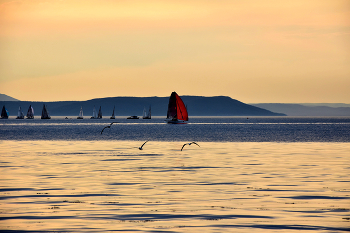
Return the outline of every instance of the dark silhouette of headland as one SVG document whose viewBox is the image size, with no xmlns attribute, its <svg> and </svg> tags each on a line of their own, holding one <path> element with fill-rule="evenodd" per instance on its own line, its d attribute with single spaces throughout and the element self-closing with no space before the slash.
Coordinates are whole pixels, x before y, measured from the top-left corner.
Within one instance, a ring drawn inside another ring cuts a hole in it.
<svg viewBox="0 0 350 233">
<path fill-rule="evenodd" d="M 19 100 L 4 94 L 0 94 L 0 101 L 21 101 Z"/>
<path fill-rule="evenodd" d="M 51 116 L 78 116 L 81 107 L 83 108 L 84 116 L 92 116 L 93 106 L 101 106 L 102 110 L 104 116 L 110 116 L 115 105 L 115 116 L 125 116 L 136 115 L 141 116 L 144 108 L 152 105 L 152 116 L 166 116 L 168 107 L 169 97 L 110 97 L 108 98 L 101 98 L 84 101 L 68 101 L 46 102 L 18 101 L 0 101 L 1 106 L 6 105 L 11 117 L 17 115 L 18 107 L 21 106 L 25 111 L 30 104 L 36 111 L 41 110 L 44 103 L 47 107 Z M 258 107 L 247 104 L 226 96 L 202 97 L 204 96 L 181 96 L 182 99 L 186 105 L 189 113 L 192 116 L 283 116 L 286 114 L 277 113 Z"/>
</svg>

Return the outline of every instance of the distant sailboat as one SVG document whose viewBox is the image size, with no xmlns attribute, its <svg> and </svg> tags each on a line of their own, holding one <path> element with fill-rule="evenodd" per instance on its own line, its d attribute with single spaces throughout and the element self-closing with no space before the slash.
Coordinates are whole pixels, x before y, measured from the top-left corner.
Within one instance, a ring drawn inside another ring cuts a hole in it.
<svg viewBox="0 0 350 233">
<path fill-rule="evenodd" d="M 180 97 L 176 92 L 172 92 L 170 97 L 169 100 L 167 115 L 167 120 L 166 118 L 167 123 L 178 124 L 185 123 L 185 121 L 188 121 L 188 114 L 187 109 L 184 103 Z"/>
<path fill-rule="evenodd" d="M 111 115 L 110 119 L 115 119 L 115 105 L 113 109 L 112 116 Z"/>
<path fill-rule="evenodd" d="M 143 115 L 143 119 L 151 119 L 151 107 L 150 105 L 148 112 L 147 112 L 146 108 L 144 108 Z"/>
<path fill-rule="evenodd" d="M 102 115 L 101 106 L 100 106 L 97 118 L 100 119 L 102 118 Z"/>
<path fill-rule="evenodd" d="M 20 106 L 19 105 L 18 113 L 16 119 L 24 119 L 24 115 L 22 110 Z"/>
<path fill-rule="evenodd" d="M 93 112 L 91 119 L 97 119 L 97 113 L 94 105 Z"/>
<path fill-rule="evenodd" d="M 28 118 L 26 119 L 34 119 L 34 110 L 32 106 L 30 105 L 28 109 L 26 117 Z"/>
<path fill-rule="evenodd" d="M 46 106 L 44 103 L 41 116 L 41 119 L 51 119 L 51 117 L 50 117 Z"/>
<path fill-rule="evenodd" d="M 78 116 L 77 119 L 83 119 L 83 112 L 82 105 Z"/>
<path fill-rule="evenodd" d="M 5 105 L 4 105 L 1 112 L 1 119 L 8 119 L 9 115 L 9 114 L 6 108 L 5 109 Z"/>
</svg>

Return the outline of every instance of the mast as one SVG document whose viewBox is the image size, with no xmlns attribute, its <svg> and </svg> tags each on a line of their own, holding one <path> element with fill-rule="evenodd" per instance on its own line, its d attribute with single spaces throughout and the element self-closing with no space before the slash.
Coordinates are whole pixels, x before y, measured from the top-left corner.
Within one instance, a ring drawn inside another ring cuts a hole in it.
<svg viewBox="0 0 350 233">
<path fill-rule="evenodd" d="M 110 119 L 115 119 L 115 105 L 113 109 L 112 116 L 111 115 Z"/>
<path fill-rule="evenodd" d="M 150 104 L 148 115 L 149 118 L 151 118 L 151 106 Z"/>
<path fill-rule="evenodd" d="M 100 106 L 97 118 L 100 119 L 102 118 L 102 115 L 101 106 Z"/>
</svg>

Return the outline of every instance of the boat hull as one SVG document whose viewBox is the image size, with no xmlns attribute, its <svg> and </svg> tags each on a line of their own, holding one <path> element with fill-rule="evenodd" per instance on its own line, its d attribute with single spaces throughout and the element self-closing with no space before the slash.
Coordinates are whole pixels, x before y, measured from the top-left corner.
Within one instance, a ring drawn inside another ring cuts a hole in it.
<svg viewBox="0 0 350 233">
<path fill-rule="evenodd" d="M 187 124 L 187 122 L 186 121 L 178 120 L 170 119 L 168 120 L 164 120 L 169 124 Z"/>
<path fill-rule="evenodd" d="M 139 117 L 137 116 L 129 116 L 131 117 L 127 117 L 127 119 L 139 119 Z"/>
</svg>

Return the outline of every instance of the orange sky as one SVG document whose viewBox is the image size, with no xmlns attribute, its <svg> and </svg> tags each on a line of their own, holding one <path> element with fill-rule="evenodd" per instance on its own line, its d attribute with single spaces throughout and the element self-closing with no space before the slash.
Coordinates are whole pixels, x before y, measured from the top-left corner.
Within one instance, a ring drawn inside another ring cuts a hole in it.
<svg viewBox="0 0 350 233">
<path fill-rule="evenodd" d="M 40 101 L 79 100 L 116 96 L 169 96 L 172 91 L 177 91 L 181 95 L 199 95 L 208 96 L 225 95 L 247 103 L 270 102 L 294 103 L 299 102 L 335 102 L 350 103 L 350 0 L 297 0 L 293 1 L 227 0 L 210 1 L 200 0 L 157 1 L 107 0 L 52 0 L 8 1 L 0 0 L 0 92 L 21 100 Z"/>
</svg>

